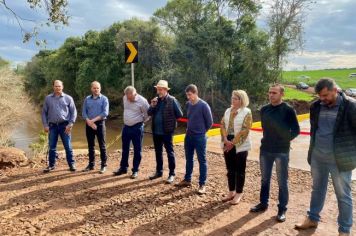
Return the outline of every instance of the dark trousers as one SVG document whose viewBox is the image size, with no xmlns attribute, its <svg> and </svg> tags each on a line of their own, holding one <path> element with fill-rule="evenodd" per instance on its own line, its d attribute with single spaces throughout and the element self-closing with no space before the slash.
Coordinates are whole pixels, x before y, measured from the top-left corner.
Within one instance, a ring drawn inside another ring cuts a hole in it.
<svg viewBox="0 0 356 236">
<path fill-rule="evenodd" d="M 155 150 L 156 162 L 157 166 L 156 167 L 156 172 L 160 174 L 164 173 L 163 172 L 163 145 L 164 145 L 167 155 L 168 159 L 169 171 L 169 175 L 175 175 L 175 159 L 173 145 L 173 134 L 158 135 L 154 134 L 153 137 L 154 146 Z"/>
<path fill-rule="evenodd" d="M 238 193 L 242 193 L 245 181 L 245 176 L 246 164 L 248 153 L 247 151 L 241 152 L 236 153 L 236 148 L 234 147 L 228 152 L 224 152 L 225 163 L 226 163 L 228 181 L 229 191 L 235 191 Z"/>
<path fill-rule="evenodd" d="M 92 129 L 90 126 L 86 125 L 86 136 L 88 145 L 89 159 L 89 166 L 94 168 L 95 164 L 95 137 L 97 137 L 98 142 L 100 150 L 101 166 L 102 167 L 106 167 L 107 165 L 106 143 L 106 130 L 105 121 L 99 121 L 95 122 L 96 126 L 97 126 L 97 130 Z"/>
<path fill-rule="evenodd" d="M 129 126 L 125 125 L 122 131 L 122 157 L 120 165 L 120 169 L 124 170 L 128 170 L 127 169 L 129 165 L 128 162 L 130 147 L 131 140 L 134 148 L 133 168 L 132 169 L 133 172 L 138 172 L 142 156 L 142 151 L 143 131 L 143 123 L 141 122 L 131 126 Z"/>
</svg>

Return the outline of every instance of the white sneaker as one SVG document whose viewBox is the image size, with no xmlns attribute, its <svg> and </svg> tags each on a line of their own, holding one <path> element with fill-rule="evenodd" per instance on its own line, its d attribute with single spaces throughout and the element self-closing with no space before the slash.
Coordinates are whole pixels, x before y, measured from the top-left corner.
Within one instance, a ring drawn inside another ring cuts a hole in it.
<svg viewBox="0 0 356 236">
<path fill-rule="evenodd" d="M 174 182 L 175 176 L 171 175 L 167 178 L 166 183 L 168 184 L 172 184 Z"/>
<path fill-rule="evenodd" d="M 197 190 L 198 194 L 202 195 L 206 193 L 206 189 L 205 185 L 200 185 L 198 191 Z"/>
</svg>

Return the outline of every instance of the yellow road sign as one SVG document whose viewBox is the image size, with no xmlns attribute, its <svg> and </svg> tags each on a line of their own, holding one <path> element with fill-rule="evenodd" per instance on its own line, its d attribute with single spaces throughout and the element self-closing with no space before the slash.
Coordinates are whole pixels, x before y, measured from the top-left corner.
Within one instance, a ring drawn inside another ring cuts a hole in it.
<svg viewBox="0 0 356 236">
<path fill-rule="evenodd" d="M 137 41 L 134 41 L 130 42 L 125 42 L 125 62 L 128 63 L 137 63 L 138 61 L 138 43 Z"/>
</svg>

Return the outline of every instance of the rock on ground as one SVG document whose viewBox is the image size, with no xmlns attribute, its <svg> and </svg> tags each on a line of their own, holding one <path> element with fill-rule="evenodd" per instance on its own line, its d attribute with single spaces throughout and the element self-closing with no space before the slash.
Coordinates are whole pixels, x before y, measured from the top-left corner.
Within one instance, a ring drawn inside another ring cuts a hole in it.
<svg viewBox="0 0 356 236">
<path fill-rule="evenodd" d="M 11 168 L 27 164 L 28 160 L 26 156 L 25 152 L 19 149 L 11 147 L 0 147 L 0 169 L 9 168 Z"/>
</svg>

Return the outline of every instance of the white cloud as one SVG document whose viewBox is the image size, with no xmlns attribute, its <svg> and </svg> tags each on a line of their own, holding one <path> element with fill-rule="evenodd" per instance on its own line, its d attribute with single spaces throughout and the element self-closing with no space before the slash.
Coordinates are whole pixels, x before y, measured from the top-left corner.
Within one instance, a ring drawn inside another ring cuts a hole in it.
<svg viewBox="0 0 356 236">
<path fill-rule="evenodd" d="M 126 0 L 106 0 L 102 1 L 92 0 L 70 0 L 68 7 L 68 12 L 70 16 L 69 26 L 60 27 L 57 31 L 52 27 L 43 27 L 39 29 L 39 39 L 46 39 L 48 43 L 46 48 L 51 49 L 58 48 L 64 42 L 66 38 L 73 36 L 80 36 L 89 30 L 103 30 L 116 22 L 136 17 L 144 20 L 149 19 L 156 9 L 165 5 L 168 0 L 153 0 L 155 1 L 139 0 L 132 1 Z M 33 41 L 23 44 L 22 41 L 21 31 L 14 17 L 7 11 L 2 9 L 0 4 L 0 55 L 12 61 L 26 61 L 31 59 L 41 48 L 35 46 Z M 31 10 L 25 2 L 21 1 L 9 1 L 9 6 L 17 12 L 21 17 L 35 20 L 39 22 L 46 18 L 43 10 Z M 31 30 L 35 25 L 31 22 L 23 22 L 25 30 Z"/>
<path fill-rule="evenodd" d="M 302 70 L 305 66 L 308 70 L 319 69 L 343 68 L 356 68 L 356 54 L 350 53 L 330 53 L 325 51 L 321 52 L 308 52 L 308 51 L 301 54 L 295 54 L 291 55 L 288 59 L 288 63 L 286 65 L 286 70 Z"/>
<path fill-rule="evenodd" d="M 29 58 L 29 59 L 37 53 L 37 50 L 27 49 L 29 48 L 22 47 L 15 45 L 12 45 L 8 46 L 0 46 L 0 55 L 5 59 L 11 61 L 12 65 L 20 64 L 24 62 L 24 59 L 22 58 Z"/>
<path fill-rule="evenodd" d="M 322 1 L 317 1 L 312 5 L 305 18 L 304 31 L 305 31 L 304 38 L 305 43 L 304 52 L 295 53 L 289 56 L 287 60 L 288 62 L 285 68 L 289 70 L 294 69 L 301 69 L 305 66 L 309 69 L 334 68 L 345 67 L 356 67 L 356 39 L 355 35 L 356 29 L 356 17 L 353 15 L 356 8 L 356 0 L 324 0 Z M 265 1 L 263 10 L 258 22 L 260 27 L 266 27 L 266 21 L 269 9 L 269 2 Z"/>
<path fill-rule="evenodd" d="M 107 9 L 110 9 L 110 11 L 113 15 L 117 15 L 118 13 L 122 13 L 124 18 L 130 18 L 135 17 L 143 19 L 149 19 L 151 15 L 146 12 L 142 11 L 138 5 L 134 5 L 131 3 L 113 0 L 112 1 L 108 1 L 105 5 L 106 5 Z"/>
<path fill-rule="evenodd" d="M 19 52 L 27 54 L 33 54 L 37 52 L 36 50 L 27 49 L 19 46 L 0 46 L 0 52 L 9 51 L 15 52 Z"/>
</svg>

